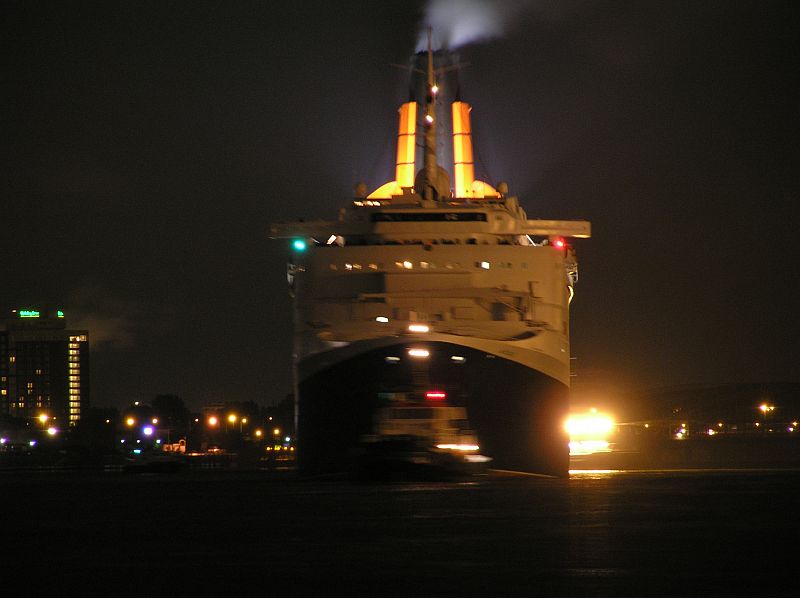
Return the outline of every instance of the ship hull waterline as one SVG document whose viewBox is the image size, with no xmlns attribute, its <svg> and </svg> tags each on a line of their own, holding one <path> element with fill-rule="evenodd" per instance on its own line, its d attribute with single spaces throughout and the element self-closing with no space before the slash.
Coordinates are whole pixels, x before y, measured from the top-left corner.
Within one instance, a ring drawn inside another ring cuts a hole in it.
<svg viewBox="0 0 800 598">
<path fill-rule="evenodd" d="M 408 350 L 420 347 L 420 343 L 401 342 L 354 353 L 350 345 L 347 358 L 342 360 L 328 359 L 331 365 L 319 367 L 319 355 L 297 363 L 298 378 L 296 407 L 297 425 L 297 463 L 300 474 L 351 472 L 363 438 L 373 431 L 374 411 L 399 400 L 424 401 L 425 390 L 445 391 L 448 404 L 466 407 L 470 427 L 475 431 L 480 445 L 480 454 L 490 458 L 489 468 L 562 477 L 568 476 L 569 460 L 568 437 L 563 427 L 568 411 L 568 387 L 563 383 L 535 369 L 490 353 L 456 344 L 436 341 L 424 344 L 430 355 L 422 360 L 409 357 Z"/>
</svg>

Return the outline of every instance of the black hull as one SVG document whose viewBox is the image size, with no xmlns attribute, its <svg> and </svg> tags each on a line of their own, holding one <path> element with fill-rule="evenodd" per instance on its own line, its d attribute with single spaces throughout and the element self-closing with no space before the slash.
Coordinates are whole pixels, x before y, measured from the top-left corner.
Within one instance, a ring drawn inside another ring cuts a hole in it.
<svg viewBox="0 0 800 598">
<path fill-rule="evenodd" d="M 343 472 L 351 469 L 361 438 L 372 431 L 374 410 L 387 404 L 389 394 L 400 393 L 422 399 L 425 390 L 444 390 L 450 404 L 466 407 L 470 424 L 477 434 L 481 454 L 491 458 L 490 468 L 567 477 L 569 466 L 568 438 L 563 428 L 568 412 L 568 389 L 564 384 L 538 371 L 499 357 L 459 345 L 437 342 L 416 342 L 372 349 L 304 377 L 299 384 L 297 410 L 297 454 L 299 471 L 304 474 Z M 406 352 L 411 346 L 428 348 L 431 356 L 423 361 L 410 358 Z M 465 358 L 463 364 L 451 361 L 453 354 Z M 399 362 L 387 363 L 386 357 L 400 357 Z"/>
</svg>

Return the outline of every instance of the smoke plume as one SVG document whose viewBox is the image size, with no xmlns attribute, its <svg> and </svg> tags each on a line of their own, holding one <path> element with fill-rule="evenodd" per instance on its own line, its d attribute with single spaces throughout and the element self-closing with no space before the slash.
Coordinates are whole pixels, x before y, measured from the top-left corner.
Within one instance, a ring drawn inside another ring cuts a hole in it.
<svg viewBox="0 0 800 598">
<path fill-rule="evenodd" d="M 557 8 L 548 0 L 432 0 L 426 5 L 423 26 L 418 38 L 416 52 L 427 50 L 427 33 L 429 26 L 432 31 L 432 49 L 453 49 L 470 44 L 490 40 L 507 34 L 512 24 L 522 12 L 535 12 L 544 16 L 553 16 Z"/>
</svg>

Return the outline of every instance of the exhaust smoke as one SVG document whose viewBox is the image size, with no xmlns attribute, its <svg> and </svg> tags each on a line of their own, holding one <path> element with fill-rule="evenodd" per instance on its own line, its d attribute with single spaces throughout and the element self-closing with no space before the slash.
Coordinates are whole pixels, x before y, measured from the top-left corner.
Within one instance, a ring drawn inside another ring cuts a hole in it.
<svg viewBox="0 0 800 598">
<path fill-rule="evenodd" d="M 451 50 L 473 43 L 485 41 L 505 35 L 511 21 L 523 10 L 533 7 L 534 3 L 530 0 L 432 0 L 426 5 L 423 26 L 418 37 L 416 52 L 427 50 L 427 29 L 432 28 L 433 35 L 432 44 L 434 50 L 444 49 Z"/>
</svg>

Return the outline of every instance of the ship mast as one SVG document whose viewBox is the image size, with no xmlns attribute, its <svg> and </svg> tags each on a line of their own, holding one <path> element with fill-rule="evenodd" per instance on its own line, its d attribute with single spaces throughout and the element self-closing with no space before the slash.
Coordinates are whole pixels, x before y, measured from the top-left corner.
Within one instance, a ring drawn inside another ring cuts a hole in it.
<svg viewBox="0 0 800 598">
<path fill-rule="evenodd" d="M 435 100 L 438 89 L 435 81 L 433 61 L 432 42 L 432 32 L 429 26 L 428 31 L 427 66 L 426 99 L 424 121 L 425 130 L 424 141 L 424 200 L 437 200 L 439 196 L 434 185 L 437 178 L 436 139 L 435 104 Z"/>
</svg>

